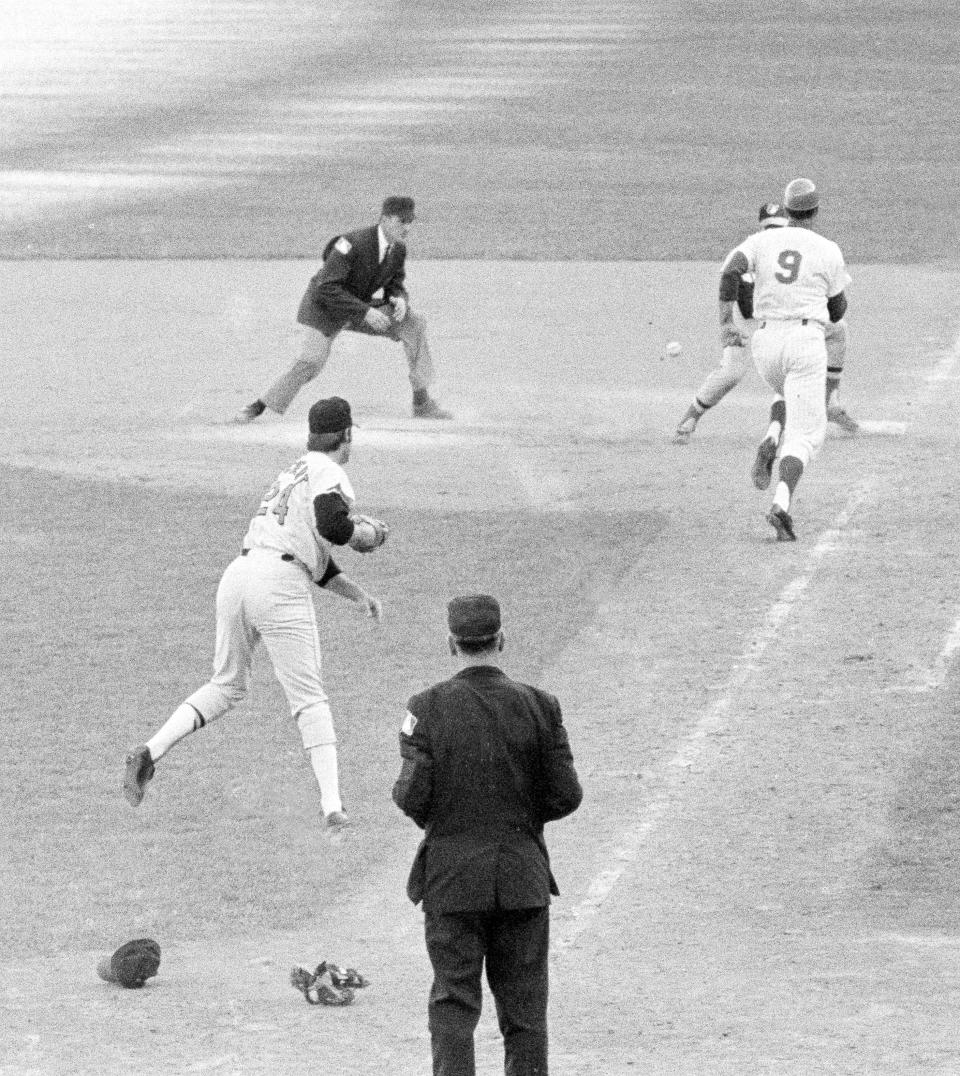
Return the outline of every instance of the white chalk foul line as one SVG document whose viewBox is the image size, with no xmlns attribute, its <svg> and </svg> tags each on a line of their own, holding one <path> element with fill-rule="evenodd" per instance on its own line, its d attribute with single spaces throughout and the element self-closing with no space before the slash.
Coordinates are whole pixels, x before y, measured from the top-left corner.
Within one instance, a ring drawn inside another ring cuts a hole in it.
<svg viewBox="0 0 960 1076">
<path fill-rule="evenodd" d="M 888 687 L 886 693 L 923 693 L 933 691 L 942 687 L 950 670 L 954 656 L 960 648 L 960 606 L 958 606 L 952 626 L 948 629 L 945 640 L 937 657 L 929 668 L 920 672 L 912 682 Z M 942 354 L 932 373 L 925 378 L 925 385 L 920 397 L 924 400 L 931 396 L 938 383 L 956 380 L 956 368 L 960 360 L 960 335 L 958 335 L 952 348 Z"/>
<path fill-rule="evenodd" d="M 960 606 L 958 606 L 954 623 L 947 633 L 942 647 L 934 663 L 927 669 L 921 671 L 912 683 L 896 685 L 887 688 L 887 693 L 924 693 L 936 690 L 942 687 L 949 673 L 955 655 L 960 649 Z"/>
<path fill-rule="evenodd" d="M 807 555 L 803 571 L 785 586 L 734 665 L 718 699 L 705 711 L 694 727 L 679 743 L 673 755 L 645 775 L 645 786 L 654 789 L 648 802 L 638 809 L 637 823 L 622 833 L 610 855 L 610 862 L 594 877 L 584 898 L 571 909 L 554 943 L 554 950 L 558 955 L 569 949 L 589 926 L 645 843 L 668 813 L 683 785 L 685 772 L 697 765 L 703 770 L 719 753 L 717 738 L 730 731 L 730 716 L 736 697 L 760 668 L 762 658 L 803 596 L 822 561 L 840 548 L 852 515 L 875 488 L 876 482 L 867 479 L 856 488 L 830 528 L 824 532 Z"/>
</svg>

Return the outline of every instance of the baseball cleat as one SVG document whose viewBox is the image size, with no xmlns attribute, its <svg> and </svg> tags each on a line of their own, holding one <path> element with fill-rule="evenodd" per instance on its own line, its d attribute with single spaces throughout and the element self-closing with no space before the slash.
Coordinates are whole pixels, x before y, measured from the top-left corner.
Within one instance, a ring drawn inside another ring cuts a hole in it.
<svg viewBox="0 0 960 1076">
<path fill-rule="evenodd" d="M 828 421 L 836 425 L 845 432 L 851 434 L 857 433 L 859 429 L 859 424 L 843 407 L 836 405 L 827 408 L 827 417 Z"/>
<path fill-rule="evenodd" d="M 139 746 L 127 757 L 123 788 L 125 796 L 132 806 L 138 806 L 144 797 L 146 785 L 154 775 L 155 767 L 148 748 L 144 746 Z"/>
<path fill-rule="evenodd" d="M 350 818 L 343 810 L 338 811 L 332 811 L 325 815 L 324 820 L 324 832 L 330 839 L 335 841 L 341 839 L 345 830 L 349 828 L 352 824 Z"/>
<path fill-rule="evenodd" d="M 263 412 L 266 408 L 258 400 L 241 408 L 232 419 L 233 424 L 242 425 L 248 424 L 256 420 Z"/>
<path fill-rule="evenodd" d="M 439 420 L 449 420 L 453 417 L 450 412 L 440 407 L 435 400 L 429 398 L 421 403 L 415 403 L 412 408 L 412 415 L 416 418 L 423 418 Z"/>
<path fill-rule="evenodd" d="M 766 490 L 769 486 L 771 481 L 773 464 L 777 454 L 777 445 L 769 438 L 765 438 L 758 447 L 751 473 L 752 482 L 758 490 Z"/>
<path fill-rule="evenodd" d="M 696 422 L 691 419 L 686 419 L 678 425 L 672 440 L 672 443 L 680 445 L 688 444 L 696 428 Z"/>
<path fill-rule="evenodd" d="M 766 519 L 775 529 L 777 536 L 777 541 L 796 541 L 792 518 L 789 513 L 777 505 L 773 505 L 767 514 Z"/>
</svg>

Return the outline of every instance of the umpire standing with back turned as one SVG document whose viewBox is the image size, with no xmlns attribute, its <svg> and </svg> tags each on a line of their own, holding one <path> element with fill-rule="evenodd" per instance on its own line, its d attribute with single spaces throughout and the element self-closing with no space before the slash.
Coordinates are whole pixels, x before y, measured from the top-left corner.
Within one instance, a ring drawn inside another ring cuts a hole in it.
<svg viewBox="0 0 960 1076">
<path fill-rule="evenodd" d="M 499 665 L 504 643 L 499 604 L 494 597 L 480 594 L 453 598 L 448 604 L 449 650 L 459 666 L 458 673 L 411 698 L 400 734 L 402 769 L 393 789 L 394 802 L 425 831 L 406 888 L 413 903 L 424 903 L 426 947 L 435 974 L 428 1007 L 434 1076 L 475 1076 L 474 1033 L 480 1017 L 484 964 L 503 1035 L 506 1076 L 548 1076 L 547 1026 L 550 894 L 558 895 L 543 835 L 544 823 L 572 814 L 583 798 L 557 699 L 543 690 L 510 679 Z"/>
</svg>

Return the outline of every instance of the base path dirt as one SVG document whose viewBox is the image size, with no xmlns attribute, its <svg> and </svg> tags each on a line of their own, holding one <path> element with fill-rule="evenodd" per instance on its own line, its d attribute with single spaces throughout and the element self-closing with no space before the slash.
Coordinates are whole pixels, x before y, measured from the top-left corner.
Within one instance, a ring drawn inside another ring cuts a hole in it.
<svg viewBox="0 0 960 1076">
<path fill-rule="evenodd" d="M 306 262 L 0 264 L 13 313 L 0 327 L 3 354 L 19 356 L 0 424 L 4 496 L 4 726 L 9 741 L 0 789 L 4 844 L 1 1073 L 78 1073 L 278 1073 L 334 1065 L 341 1073 L 423 1074 L 429 1063 L 425 1008 L 429 977 L 418 914 L 402 891 L 418 833 L 390 804 L 399 725 L 408 695 L 451 671 L 444 654 L 443 604 L 457 590 L 492 589 L 505 606 L 508 671 L 558 694 L 587 794 L 580 812 L 547 831 L 561 891 L 553 913 L 552 1072 L 951 1074 L 960 1071 L 960 905 L 957 898 L 957 767 L 958 509 L 944 469 L 957 452 L 957 275 L 912 267 L 854 266 L 853 335 L 843 393 L 866 432 L 853 438 L 834 431 L 800 487 L 797 546 L 777 545 L 748 472 L 769 396 L 753 373 L 678 447 L 669 435 L 715 355 L 710 264 L 418 263 L 411 275 L 430 322 L 450 424 L 411 420 L 400 349 L 363 339 L 343 339 L 322 381 L 284 415 L 239 430 L 224 419 L 292 353 L 288 305 L 310 270 Z M 341 846 L 323 841 L 313 780 L 266 662 L 259 660 L 249 701 L 165 758 L 137 812 L 120 795 L 123 755 L 209 675 L 214 587 L 275 471 L 302 450 L 306 408 L 319 393 L 346 395 L 360 422 L 351 472 L 363 506 L 394 524 L 384 550 L 348 567 L 385 601 L 382 629 L 320 595 L 325 675 L 340 735 L 344 794 L 358 824 Z M 373 981 L 349 1009 L 310 1008 L 288 983 L 290 967 L 327 959 L 356 966 Z M 123 991 L 96 978 L 97 956 L 142 933 L 162 943 L 161 973 L 142 991 Z M 482 1076 L 503 1068 L 490 1004 L 477 1035 Z M 614 316 L 615 296 L 626 288 L 646 315 L 630 326 Z M 36 309 L 40 283 L 58 293 L 60 317 L 53 329 Z M 87 314 L 92 295 L 113 294 L 109 316 Z M 554 296 L 554 318 L 528 316 L 542 294 Z M 676 360 L 662 354 L 668 339 L 685 344 Z M 459 293 L 477 298 L 468 312 L 451 301 Z M 230 281 L 230 312 L 216 304 Z"/>
</svg>

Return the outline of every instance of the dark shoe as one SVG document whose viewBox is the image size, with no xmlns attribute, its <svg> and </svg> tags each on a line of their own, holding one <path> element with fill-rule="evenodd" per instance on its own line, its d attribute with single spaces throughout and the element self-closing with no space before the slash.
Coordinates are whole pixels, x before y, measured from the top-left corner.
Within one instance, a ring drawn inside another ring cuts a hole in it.
<svg viewBox="0 0 960 1076">
<path fill-rule="evenodd" d="M 243 425 L 251 423 L 262 415 L 266 408 L 264 404 L 258 400 L 241 408 L 233 418 L 232 421 L 234 424 Z"/>
<path fill-rule="evenodd" d="M 859 429 L 859 423 L 849 415 L 843 407 L 836 405 L 827 407 L 827 416 L 828 422 L 833 423 L 845 432 L 851 434 L 857 433 Z"/>
<path fill-rule="evenodd" d="M 769 438 L 765 438 L 758 448 L 751 472 L 752 482 L 758 490 L 766 490 L 771 482 L 773 465 L 777 454 L 777 445 Z"/>
<path fill-rule="evenodd" d="M 330 811 L 324 818 L 324 833 L 327 838 L 335 843 L 341 841 L 346 831 L 353 824 L 344 810 L 339 811 Z"/>
<path fill-rule="evenodd" d="M 793 522 L 791 516 L 784 510 L 777 505 L 773 505 L 766 516 L 767 521 L 773 526 L 777 534 L 777 541 L 796 541 L 796 536 L 793 527 Z"/>
<path fill-rule="evenodd" d="M 428 398 L 427 400 L 421 403 L 414 403 L 412 410 L 413 417 L 440 420 L 449 420 L 453 417 L 450 412 L 440 407 L 432 398 Z"/>
<path fill-rule="evenodd" d="M 697 420 L 691 417 L 687 417 L 678 426 L 673 436 L 672 443 L 680 445 L 688 444 L 692 435 L 696 430 Z"/>
<path fill-rule="evenodd" d="M 127 758 L 123 787 L 125 796 L 132 806 L 138 806 L 144 797 L 146 784 L 151 780 L 156 770 L 147 746 L 139 746 Z"/>
</svg>

